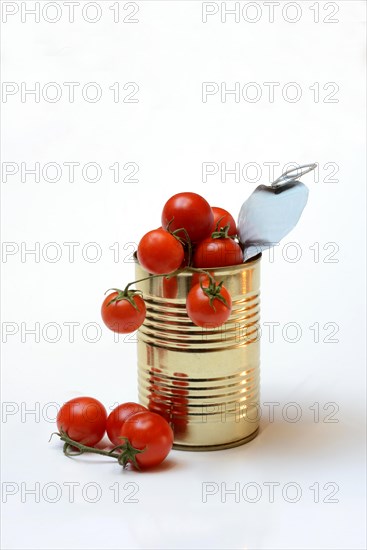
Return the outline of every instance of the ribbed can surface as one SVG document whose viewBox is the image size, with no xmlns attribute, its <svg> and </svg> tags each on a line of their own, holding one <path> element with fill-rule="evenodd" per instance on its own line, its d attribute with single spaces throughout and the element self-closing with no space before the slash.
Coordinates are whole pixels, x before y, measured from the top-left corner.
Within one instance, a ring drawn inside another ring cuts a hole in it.
<svg viewBox="0 0 367 550">
<path fill-rule="evenodd" d="M 183 273 L 172 279 L 151 278 L 136 285 L 143 292 L 147 308 L 146 320 L 138 332 L 138 372 L 139 400 L 143 405 L 167 418 L 174 430 L 174 447 L 186 450 L 212 450 L 240 445 L 251 439 L 257 434 L 259 423 L 259 365 L 260 263 L 261 255 L 243 265 L 209 270 L 218 282 L 223 281 L 232 298 L 232 313 L 225 325 L 215 329 L 205 329 L 195 326 L 186 313 L 186 297 L 193 284 L 198 282 L 197 274 Z M 136 263 L 136 280 L 149 275 Z"/>
</svg>

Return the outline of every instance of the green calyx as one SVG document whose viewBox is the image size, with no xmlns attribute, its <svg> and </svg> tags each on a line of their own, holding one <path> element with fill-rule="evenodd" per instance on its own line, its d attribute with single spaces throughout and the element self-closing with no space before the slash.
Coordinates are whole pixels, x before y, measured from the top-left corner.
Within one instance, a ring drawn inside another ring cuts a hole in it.
<svg viewBox="0 0 367 550">
<path fill-rule="evenodd" d="M 114 447 L 110 452 L 110 457 L 112 452 L 113 454 L 116 450 L 121 451 L 119 456 L 117 460 L 121 466 L 125 469 L 128 463 L 132 463 L 137 469 L 140 469 L 139 465 L 136 459 L 136 455 L 144 452 L 145 451 L 134 448 L 126 437 L 120 437 L 124 441 L 119 445 Z"/>
<path fill-rule="evenodd" d="M 56 435 L 64 442 L 63 451 L 66 456 L 71 457 L 78 456 L 85 453 L 91 453 L 116 458 L 119 464 L 125 469 L 129 462 L 136 468 L 140 469 L 139 465 L 136 459 L 136 455 L 144 452 L 145 449 L 142 450 L 134 448 L 126 437 L 120 437 L 124 442 L 108 451 L 84 445 L 71 439 L 66 432 L 60 429 L 60 432 L 55 432 L 50 436 Z"/>
<path fill-rule="evenodd" d="M 217 222 L 216 226 L 216 230 L 210 236 L 214 239 L 220 239 L 231 238 L 228 234 L 229 228 L 230 230 L 230 226 L 228 223 L 226 226 L 222 227 L 219 226 L 221 219 Z"/>
<path fill-rule="evenodd" d="M 215 231 L 210 236 L 214 239 L 221 239 L 228 238 L 233 240 L 237 239 L 235 235 L 229 235 L 228 233 L 230 229 L 230 224 L 225 225 L 227 226 L 222 227 L 220 224 L 224 217 L 223 215 L 218 221 L 217 220 Z"/>
<path fill-rule="evenodd" d="M 115 288 L 112 288 L 106 291 L 106 293 L 112 290 L 116 292 L 118 294 L 107 303 L 107 307 L 114 303 L 116 303 L 122 300 L 126 300 L 138 311 L 140 311 L 134 299 L 135 294 L 136 295 L 141 295 L 142 293 L 141 291 L 134 289 L 131 290 L 127 288 L 131 285 L 127 285 L 124 290 L 119 289 Z"/>
<path fill-rule="evenodd" d="M 221 301 L 229 309 L 229 305 L 225 297 L 221 293 L 224 280 L 217 284 L 212 278 L 209 284 L 207 287 L 203 286 L 202 282 L 200 282 L 200 286 L 205 295 L 209 298 L 209 302 L 214 311 L 217 311 L 214 304 L 214 300 L 217 299 Z"/>
</svg>

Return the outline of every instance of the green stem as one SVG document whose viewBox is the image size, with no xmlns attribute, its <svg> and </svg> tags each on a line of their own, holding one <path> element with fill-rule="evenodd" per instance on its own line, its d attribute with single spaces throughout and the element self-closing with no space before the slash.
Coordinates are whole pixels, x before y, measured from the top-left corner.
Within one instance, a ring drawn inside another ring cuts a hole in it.
<svg viewBox="0 0 367 550">
<path fill-rule="evenodd" d="M 142 278 L 138 280 L 128 283 L 125 288 L 123 292 L 127 292 L 130 286 L 143 281 L 148 280 L 155 278 L 162 277 L 173 277 L 178 274 L 182 272 L 184 270 L 177 270 L 174 272 L 169 273 L 165 274 L 162 274 L 150 275 L 147 277 Z"/>
<path fill-rule="evenodd" d="M 220 223 L 224 218 L 226 216 L 223 216 L 219 218 L 216 224 L 215 231 L 216 232 L 220 231 Z"/>
<path fill-rule="evenodd" d="M 216 229 L 212 234 L 211 237 L 214 239 L 223 239 L 230 238 L 228 234 L 229 228 L 230 230 L 230 226 L 229 224 L 223 227 L 218 228 L 218 223 Z"/>
<path fill-rule="evenodd" d="M 122 444 L 114 447 L 112 450 L 108 451 L 87 446 L 71 439 L 66 432 L 60 429 L 60 432 L 55 432 L 50 436 L 57 435 L 64 444 L 63 451 L 65 455 L 71 457 L 86 453 L 86 452 L 99 455 L 106 456 L 117 459 L 120 465 L 125 467 L 129 461 L 139 470 L 139 466 L 136 460 L 136 455 L 145 451 L 137 449 L 132 446 L 127 438 L 120 438 L 124 440 Z M 73 447 L 79 450 L 79 453 L 74 453 L 69 451 L 69 447 Z M 113 452 L 117 450 L 121 452 Z"/>
<path fill-rule="evenodd" d="M 187 245 L 188 249 L 188 266 L 191 266 L 192 256 L 192 243 L 188 233 L 186 229 L 184 228 L 180 228 L 171 233 L 179 240 L 183 246 Z M 186 237 L 186 241 L 177 236 L 177 233 L 181 232 L 183 231 Z"/>
<path fill-rule="evenodd" d="M 215 284 L 216 282 L 214 278 L 211 274 L 211 273 L 207 271 L 200 268 L 188 267 L 185 268 L 185 269 L 191 272 L 203 273 L 204 274 L 209 278 L 211 284 Z"/>
<path fill-rule="evenodd" d="M 170 227 L 174 220 L 174 216 L 168 223 L 165 229 L 168 232 L 174 236 L 183 246 L 187 245 L 188 249 L 189 259 L 188 257 L 188 262 L 189 266 L 190 266 L 192 258 L 192 243 L 189 235 L 187 231 L 184 227 L 171 231 Z M 186 241 L 180 238 L 177 234 L 181 232 L 185 232 L 184 233 L 186 237 Z"/>
<path fill-rule="evenodd" d="M 135 284 L 141 282 L 155 278 L 161 277 L 172 278 L 182 273 L 187 272 L 196 272 L 205 274 L 209 279 L 211 283 L 215 283 L 214 277 L 207 271 L 200 268 L 196 268 L 188 266 L 184 267 L 173 272 L 162 274 L 150 275 L 127 284 L 123 292 L 123 294 L 127 293 L 130 286 Z"/>
</svg>

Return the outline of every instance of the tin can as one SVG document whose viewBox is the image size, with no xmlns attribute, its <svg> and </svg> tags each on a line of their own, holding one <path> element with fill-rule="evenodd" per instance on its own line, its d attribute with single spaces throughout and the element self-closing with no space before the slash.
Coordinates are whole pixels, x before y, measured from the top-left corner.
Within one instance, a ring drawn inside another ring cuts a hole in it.
<svg viewBox="0 0 367 550">
<path fill-rule="evenodd" d="M 218 282 L 222 281 L 232 297 L 232 314 L 225 324 L 215 329 L 203 329 L 194 325 L 186 313 L 186 297 L 193 284 L 198 283 L 198 275 L 186 271 L 172 278 L 151 278 L 136 285 L 143 293 L 147 308 L 146 320 L 138 332 L 138 381 L 140 402 L 154 412 L 161 414 L 171 423 L 174 433 L 174 449 L 204 451 L 234 447 L 246 443 L 258 434 L 260 414 L 259 395 L 259 372 L 260 350 L 259 327 L 260 254 L 250 261 L 240 265 L 209 270 Z M 136 280 L 150 275 L 136 262 Z"/>
</svg>

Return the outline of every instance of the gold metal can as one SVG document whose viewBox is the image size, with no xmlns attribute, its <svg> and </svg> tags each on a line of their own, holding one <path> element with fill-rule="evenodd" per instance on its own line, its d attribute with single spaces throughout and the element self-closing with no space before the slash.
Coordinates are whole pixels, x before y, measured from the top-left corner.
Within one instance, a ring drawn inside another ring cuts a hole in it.
<svg viewBox="0 0 367 550">
<path fill-rule="evenodd" d="M 259 324 L 260 254 L 250 261 L 240 265 L 209 270 L 218 282 L 223 281 L 232 298 L 232 314 L 225 324 L 215 329 L 203 329 L 194 325 L 186 313 L 186 297 L 193 284 L 198 281 L 198 274 L 184 272 L 173 278 L 151 278 L 136 285 L 143 293 L 147 308 L 147 317 L 138 332 L 138 381 L 140 402 L 151 410 L 162 415 L 171 423 L 174 433 L 174 449 L 206 451 L 234 447 L 250 441 L 258 434 L 260 413 L 259 394 L 259 368 L 260 356 Z M 150 275 L 136 262 L 136 280 Z"/>
</svg>

